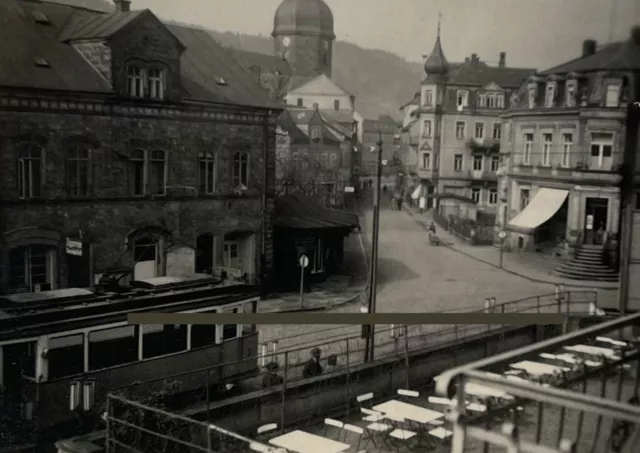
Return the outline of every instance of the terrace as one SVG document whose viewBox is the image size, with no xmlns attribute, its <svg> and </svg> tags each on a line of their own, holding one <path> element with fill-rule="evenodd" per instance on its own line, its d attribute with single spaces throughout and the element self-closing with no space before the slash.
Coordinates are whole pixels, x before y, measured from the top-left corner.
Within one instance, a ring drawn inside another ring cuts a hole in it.
<svg viewBox="0 0 640 453">
<path fill-rule="evenodd" d="M 357 396 L 372 393 L 369 407 L 406 397 L 397 394 L 400 388 L 417 393 L 410 404 L 443 414 L 447 411 L 434 396 L 433 377 L 454 366 L 530 345 L 541 338 L 557 335 L 561 326 L 539 328 L 535 326 L 488 326 L 484 325 L 436 326 L 387 326 L 376 329 L 376 362 L 364 363 L 364 340 L 350 328 L 339 338 L 318 346 L 323 352 L 322 363 L 325 369 L 321 376 L 304 376 L 303 369 L 309 358 L 308 348 L 265 354 L 255 358 L 265 368 L 261 372 L 234 382 L 225 382 L 224 376 L 239 363 L 231 363 L 135 384 L 111 393 L 103 415 L 105 432 L 102 441 L 111 447 L 108 451 L 198 451 L 239 452 L 278 447 L 269 441 L 284 434 L 302 430 L 339 442 L 343 451 L 383 451 L 387 448 L 444 448 L 451 427 L 437 425 L 426 432 L 415 423 L 393 421 L 395 429 L 413 430 L 421 434 L 403 446 L 396 440 L 361 437 L 353 426 L 363 430 L 373 422 L 363 419 Z M 561 292 L 500 304 L 488 299 L 484 310 L 502 312 L 558 312 L 566 314 L 565 330 L 595 307 L 595 294 L 591 292 Z M 346 428 L 328 434 L 324 419 L 332 416 Z M 203 391 L 196 394 L 179 393 L 181 387 L 199 380 Z M 329 354 L 335 356 L 338 367 L 330 371 L 324 361 Z M 258 432 L 258 427 L 276 425 L 270 433 Z M 445 437 L 436 439 L 429 432 L 434 430 Z M 317 444 L 308 439 L 304 444 Z M 449 423 L 441 416 L 441 424 Z M 266 364 L 279 364 L 275 368 Z"/>
</svg>

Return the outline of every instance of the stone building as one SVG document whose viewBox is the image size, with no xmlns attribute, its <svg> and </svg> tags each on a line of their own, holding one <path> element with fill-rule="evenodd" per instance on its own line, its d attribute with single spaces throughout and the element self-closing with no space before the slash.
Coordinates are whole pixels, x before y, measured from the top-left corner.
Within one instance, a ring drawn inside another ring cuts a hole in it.
<svg viewBox="0 0 640 453">
<path fill-rule="evenodd" d="M 533 69 L 514 68 L 506 65 L 506 53 L 500 53 L 498 65 L 490 65 L 482 60 L 474 53 L 462 63 L 449 63 L 442 48 L 439 28 L 432 52 L 426 58 L 424 66 L 426 76 L 421 83 L 419 98 L 419 108 L 410 114 L 420 127 L 417 150 L 410 146 L 407 150 L 416 153 L 418 179 L 431 207 L 437 208 L 439 199 L 446 198 L 462 205 L 473 205 L 480 211 L 494 217 L 498 202 L 496 173 L 499 167 L 499 145 L 502 132 L 500 114 L 506 108 L 506 102 L 513 91 L 518 89 L 522 80 L 533 73 Z"/>
<path fill-rule="evenodd" d="M 617 243 L 620 218 L 620 184 L 626 133 L 625 126 L 627 104 L 633 101 L 640 75 L 640 28 L 635 27 L 626 41 L 607 44 L 598 48 L 594 40 L 585 40 L 578 58 L 531 76 L 511 98 L 510 107 L 503 115 L 505 130 L 502 145 L 509 152 L 510 160 L 501 195 L 501 204 L 505 214 L 508 243 L 516 249 L 541 251 L 549 247 L 558 248 L 566 252 L 571 249 L 594 249 L 597 256 L 613 239 Z M 559 270 L 565 275 L 595 279 L 612 278 L 606 269 L 570 266 Z"/>
<path fill-rule="evenodd" d="M 130 11 L 130 1 L 118 0 L 116 12 L 101 13 L 70 6 L 24 0 L 6 0 L 0 3 L 4 26 L 0 31 L 3 44 L 0 66 L 12 69 L 0 71 L 0 259 L 1 292 L 26 292 L 75 286 L 88 287 L 100 281 L 226 270 L 229 276 L 267 283 L 272 262 L 271 231 L 274 183 L 276 118 L 282 110 L 206 32 L 189 27 L 164 24 L 150 10 Z"/>
</svg>

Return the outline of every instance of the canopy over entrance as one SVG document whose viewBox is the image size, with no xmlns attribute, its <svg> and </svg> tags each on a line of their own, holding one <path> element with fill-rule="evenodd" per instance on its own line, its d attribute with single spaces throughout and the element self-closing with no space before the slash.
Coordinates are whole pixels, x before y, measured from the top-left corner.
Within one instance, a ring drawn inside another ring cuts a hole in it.
<svg viewBox="0 0 640 453">
<path fill-rule="evenodd" d="M 533 199 L 515 218 L 510 221 L 508 225 L 512 227 L 531 230 L 536 228 L 551 218 L 562 206 L 568 195 L 568 190 L 564 190 L 545 188 L 540 188 L 537 192 Z"/>
</svg>

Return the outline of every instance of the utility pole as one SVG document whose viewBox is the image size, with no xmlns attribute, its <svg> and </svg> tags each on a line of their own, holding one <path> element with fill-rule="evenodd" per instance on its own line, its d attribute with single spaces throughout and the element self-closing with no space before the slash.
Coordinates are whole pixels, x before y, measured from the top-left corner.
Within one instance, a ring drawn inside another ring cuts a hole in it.
<svg viewBox="0 0 640 453">
<path fill-rule="evenodd" d="M 382 138 L 382 132 L 380 129 L 377 144 L 377 172 L 376 185 L 374 199 L 373 224 L 372 241 L 372 254 L 370 272 L 368 306 L 368 313 L 375 313 L 376 309 L 377 283 L 378 250 L 379 234 L 380 200 L 381 196 L 382 160 L 383 143 Z M 375 339 L 375 325 L 368 326 L 365 347 L 365 361 L 373 361 L 374 357 Z"/>
</svg>

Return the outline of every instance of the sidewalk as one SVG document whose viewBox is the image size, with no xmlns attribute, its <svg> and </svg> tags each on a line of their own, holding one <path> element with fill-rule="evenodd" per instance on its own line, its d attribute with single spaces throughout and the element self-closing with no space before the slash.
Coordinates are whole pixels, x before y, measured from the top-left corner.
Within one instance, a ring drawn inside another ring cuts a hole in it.
<svg viewBox="0 0 640 453">
<path fill-rule="evenodd" d="M 559 284 L 564 284 L 568 287 L 579 288 L 590 288 L 612 290 L 618 289 L 618 283 L 581 281 L 568 279 L 558 276 L 553 272 L 555 268 L 560 266 L 561 262 L 550 258 L 536 257 L 515 252 L 504 252 L 502 270 L 538 283 Z M 437 235 L 443 241 L 444 245 L 471 258 L 499 269 L 500 257 L 500 250 L 493 246 L 472 246 L 462 239 L 436 225 Z M 402 206 L 406 213 L 411 216 L 426 229 L 433 218 L 430 210 L 421 214 L 414 208 Z"/>
<path fill-rule="evenodd" d="M 260 301 L 258 312 L 263 313 L 288 312 L 315 311 L 321 311 L 349 304 L 359 303 L 366 287 L 353 287 L 340 290 L 318 290 L 309 292 L 304 294 L 303 303 L 303 307 L 300 306 L 300 298 L 299 294 L 287 294 L 277 297 Z"/>
</svg>

